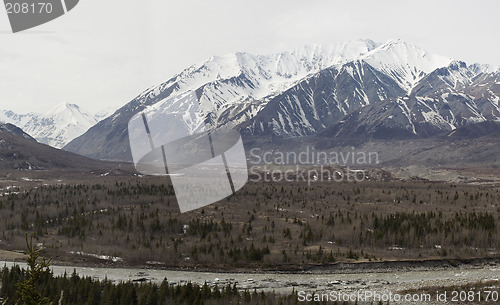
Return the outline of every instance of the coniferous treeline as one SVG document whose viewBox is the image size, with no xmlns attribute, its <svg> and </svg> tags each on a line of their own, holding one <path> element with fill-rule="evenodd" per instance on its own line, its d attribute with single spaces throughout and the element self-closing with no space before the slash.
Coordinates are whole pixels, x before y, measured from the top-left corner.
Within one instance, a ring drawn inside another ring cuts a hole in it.
<svg viewBox="0 0 500 305">
<path fill-rule="evenodd" d="M 166 278 L 161 284 L 124 282 L 116 283 L 106 280 L 101 281 L 87 277 L 81 277 L 75 273 L 57 277 L 47 271 L 39 280 L 39 292 L 53 304 L 57 304 L 61 300 L 63 305 L 160 305 L 168 304 L 197 305 L 253 304 L 270 305 L 283 304 L 281 305 L 296 304 L 297 294 L 293 293 L 286 295 L 281 295 L 269 292 L 246 291 L 239 291 L 235 285 L 229 285 L 221 287 L 211 287 L 207 284 L 201 285 L 190 283 L 179 285 L 170 284 Z M 0 296 L 7 305 L 19 304 L 20 298 L 18 284 L 26 279 L 27 275 L 25 270 L 17 266 L 10 268 L 4 267 L 1 271 L 1 281 Z"/>
</svg>

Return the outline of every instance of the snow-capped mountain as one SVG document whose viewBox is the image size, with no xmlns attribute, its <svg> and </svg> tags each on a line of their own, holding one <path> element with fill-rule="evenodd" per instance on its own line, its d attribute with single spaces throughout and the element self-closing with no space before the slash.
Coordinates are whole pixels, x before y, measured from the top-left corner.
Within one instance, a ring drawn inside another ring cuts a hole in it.
<svg viewBox="0 0 500 305">
<path fill-rule="evenodd" d="M 214 117 L 219 123 L 235 125 L 247 121 L 256 115 L 272 97 L 278 95 L 304 78 L 332 65 L 346 63 L 376 48 L 379 44 L 369 40 L 359 40 L 328 46 L 307 46 L 290 51 L 264 56 L 245 53 L 238 53 L 221 56 L 212 56 L 208 60 L 191 66 L 164 83 L 146 90 L 111 116 L 100 122 L 86 133 L 84 138 L 78 138 L 69 143 L 64 149 L 95 158 L 131 160 L 130 149 L 128 142 L 127 123 L 133 115 L 147 108 L 158 113 L 183 113 L 190 125 L 201 125 L 205 118 L 201 111 L 215 113 Z M 198 112 L 193 112 L 191 105 L 183 103 L 182 95 L 191 90 L 199 92 L 201 106 Z"/>
<path fill-rule="evenodd" d="M 482 72 L 490 70 L 478 69 L 476 65 L 467 66 L 465 62 L 453 61 L 449 66 L 437 69 L 425 76 L 413 89 L 409 95 L 389 99 L 383 102 L 370 105 L 351 113 L 337 123 L 321 133 L 326 136 L 340 138 L 351 138 L 361 134 L 365 137 L 384 138 L 426 136 L 431 136 L 441 133 L 451 133 L 458 128 L 478 123 L 500 121 L 500 72 Z"/>
<path fill-rule="evenodd" d="M 36 113 L 18 114 L 8 110 L 0 110 L 0 121 L 10 123 L 20 127 L 25 132 L 29 134 L 39 142 L 58 148 L 61 148 L 74 138 L 78 137 L 98 122 L 98 117 L 91 114 L 74 104 L 60 104 L 46 113 Z"/>
<path fill-rule="evenodd" d="M 368 40 L 361 40 L 327 47 L 309 46 L 292 51 L 266 56 L 237 53 L 219 57 L 215 56 L 204 62 L 191 66 L 166 82 L 145 91 L 129 103 L 88 130 L 85 134 L 69 143 L 65 149 L 95 158 L 108 159 L 131 160 L 127 129 L 128 120 L 138 112 L 145 111 L 150 119 L 159 120 L 173 114 L 179 114 L 187 125 L 194 126 L 193 132 L 206 121 L 209 112 L 212 123 L 238 128 L 244 136 L 287 137 L 299 137 L 319 134 L 332 137 L 355 136 L 431 136 L 439 133 L 452 131 L 458 127 L 473 123 L 499 119 L 498 98 L 500 94 L 497 69 L 484 65 L 467 65 L 449 58 L 433 54 L 400 40 L 394 40 L 381 44 Z M 196 91 L 201 107 L 194 107 L 182 97 Z"/>
<path fill-rule="evenodd" d="M 267 56 L 242 53 L 229 54 L 224 56 L 213 56 L 206 61 L 193 66 L 187 69 L 167 82 L 146 91 L 136 99 L 140 104 L 149 106 L 155 104 L 147 110 L 157 113 L 169 113 L 176 112 L 189 113 L 190 125 L 201 125 L 206 113 L 212 113 L 217 118 L 224 117 L 226 122 L 241 122 L 250 118 L 257 114 L 273 96 L 280 94 L 308 75 L 313 74 L 333 65 L 346 63 L 376 48 L 377 44 L 370 40 L 359 40 L 326 47 L 320 46 L 307 46 L 288 52 L 284 52 Z M 203 112 L 194 113 L 194 107 L 185 104 L 181 97 L 185 92 L 196 90 L 200 93 L 199 101 Z"/>
<path fill-rule="evenodd" d="M 400 40 L 393 40 L 381 45 L 376 48 L 345 64 L 332 66 L 308 78 L 304 79 L 288 90 L 272 99 L 253 120 L 243 123 L 244 133 L 249 134 L 269 134 L 288 137 L 304 136 L 317 133 L 331 125 L 337 123 L 345 116 L 354 111 L 363 107 L 407 95 L 429 73 L 443 66 L 449 65 L 452 59 L 432 54 Z"/>
<path fill-rule="evenodd" d="M 368 105 L 405 94 L 405 90 L 399 86 L 395 80 L 378 71 L 363 61 L 357 60 L 341 66 L 333 66 L 305 79 L 283 93 L 273 98 L 252 120 L 242 123 L 243 133 L 249 135 L 271 135 L 285 137 L 294 137 L 310 135 L 322 130 L 328 126 L 337 122 L 350 112 Z"/>
</svg>

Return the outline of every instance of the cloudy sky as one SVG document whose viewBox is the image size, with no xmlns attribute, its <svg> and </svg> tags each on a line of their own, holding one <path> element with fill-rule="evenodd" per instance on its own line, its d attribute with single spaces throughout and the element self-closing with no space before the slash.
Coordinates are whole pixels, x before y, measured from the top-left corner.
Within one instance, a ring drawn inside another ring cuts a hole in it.
<svg viewBox="0 0 500 305">
<path fill-rule="evenodd" d="M 61 103 L 75 103 L 92 112 L 96 112 L 104 108 L 122 106 L 148 87 L 161 83 L 190 65 L 204 60 L 212 55 L 220 55 L 237 51 L 266 54 L 314 43 L 323 44 L 365 38 L 383 42 L 397 37 L 435 53 L 467 61 L 500 65 L 500 40 L 498 32 L 500 28 L 500 1 L 493 0 L 464 1 L 460 0 L 404 1 L 399 0 L 359 1 L 312 0 L 308 1 L 285 0 L 262 1 L 216 0 L 176 1 L 152 0 L 82 0 L 71 12 L 51 22 L 24 32 L 12 34 L 5 10 L 0 10 L 0 109 L 9 109 L 19 112 L 44 112 Z"/>
</svg>

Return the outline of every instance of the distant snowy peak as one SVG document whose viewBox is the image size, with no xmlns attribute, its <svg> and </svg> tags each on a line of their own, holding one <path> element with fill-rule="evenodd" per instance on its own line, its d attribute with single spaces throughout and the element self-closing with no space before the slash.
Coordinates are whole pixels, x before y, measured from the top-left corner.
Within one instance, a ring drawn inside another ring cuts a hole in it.
<svg viewBox="0 0 500 305">
<path fill-rule="evenodd" d="M 82 110 L 80 108 L 78 105 L 69 103 L 62 103 L 57 105 L 46 113 L 47 115 L 51 115 L 61 113 L 63 112 L 74 111 L 78 112 Z"/>
<path fill-rule="evenodd" d="M 106 118 L 112 114 L 116 111 L 116 107 L 107 107 L 103 109 L 94 114 L 94 119 L 98 122 Z"/>
<path fill-rule="evenodd" d="M 391 77 L 404 89 L 408 92 L 427 74 L 439 68 L 448 66 L 453 60 L 450 58 L 430 53 L 418 47 L 409 44 L 399 39 L 386 42 L 360 58 L 381 72 Z"/>
<path fill-rule="evenodd" d="M 43 115 L 44 117 L 48 118 L 52 118 L 56 124 L 77 125 L 85 126 L 88 128 L 95 124 L 95 119 L 93 115 L 86 111 L 80 108 L 78 105 L 74 104 L 64 103 L 66 104 L 60 104 L 55 107 L 51 110 Z"/>
<path fill-rule="evenodd" d="M 483 73 L 488 74 L 494 73 L 496 74 L 500 73 L 500 66 L 495 66 L 487 64 L 483 64 L 475 63 L 471 65 L 468 67 L 476 73 L 479 74 Z"/>
<path fill-rule="evenodd" d="M 12 111 L 6 110 L 0 110 L 0 120 L 17 126 L 40 142 L 57 148 L 61 148 L 69 142 L 82 134 L 99 121 L 95 116 L 84 110 L 77 105 L 68 103 L 63 103 L 58 105 L 44 114 L 36 113 L 18 114 Z"/>
</svg>

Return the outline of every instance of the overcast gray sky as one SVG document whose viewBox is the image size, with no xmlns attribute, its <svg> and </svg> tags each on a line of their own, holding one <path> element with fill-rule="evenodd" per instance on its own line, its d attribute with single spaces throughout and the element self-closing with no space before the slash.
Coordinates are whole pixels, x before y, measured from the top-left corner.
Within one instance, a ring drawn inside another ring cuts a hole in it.
<svg viewBox="0 0 500 305">
<path fill-rule="evenodd" d="M 12 34 L 5 10 L 0 10 L 0 109 L 11 109 L 18 112 L 43 112 L 62 102 L 75 103 L 92 112 L 105 108 L 122 106 L 148 87 L 161 83 L 185 68 L 210 56 L 242 51 L 259 54 L 267 54 L 311 43 L 328 43 L 365 38 L 383 42 L 390 39 L 399 38 L 435 53 L 467 61 L 500 65 L 500 0 L 464 1 L 460 0 L 406 1 L 398 0 L 364 1 L 302 0 L 270 1 L 205 0 L 187 1 L 142 0 L 82 0 L 73 10 L 58 19 L 28 31 Z"/>
</svg>

